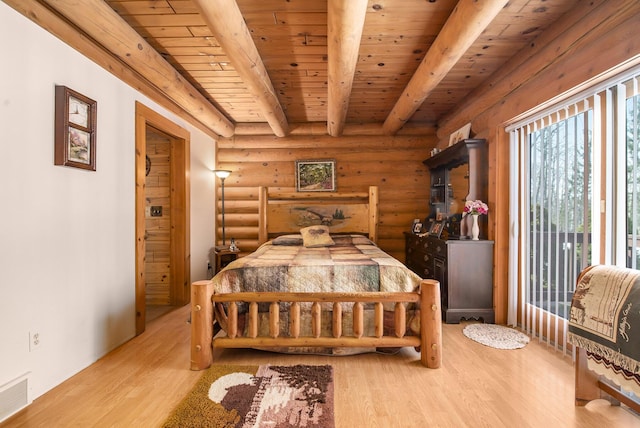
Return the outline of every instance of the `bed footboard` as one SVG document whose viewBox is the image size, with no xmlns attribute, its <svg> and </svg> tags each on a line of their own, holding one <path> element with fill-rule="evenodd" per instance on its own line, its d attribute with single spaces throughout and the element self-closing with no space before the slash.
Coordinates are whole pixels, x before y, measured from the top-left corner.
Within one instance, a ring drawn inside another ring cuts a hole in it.
<svg viewBox="0 0 640 428">
<path fill-rule="evenodd" d="M 428 279 L 421 282 L 419 289 L 415 292 L 322 293 L 243 293 L 213 294 L 212 281 L 199 281 L 192 284 L 191 299 L 191 370 L 202 370 L 212 365 L 213 347 L 223 348 L 317 347 L 397 347 L 412 346 L 420 348 L 422 364 L 430 368 L 437 368 L 441 365 L 442 329 L 442 317 L 440 303 L 440 287 L 438 281 Z M 214 339 L 214 303 L 229 303 L 227 336 Z M 420 310 L 420 336 L 406 336 L 406 305 L 410 303 L 418 303 Z M 310 303 L 312 316 L 312 336 L 300 336 L 300 303 Z M 238 336 L 237 325 L 237 302 L 249 303 L 248 334 L 242 337 Z M 353 335 L 343 336 L 341 329 L 342 322 L 341 303 L 353 304 Z M 270 303 L 268 336 L 258 336 L 258 303 Z M 375 329 L 374 336 L 363 335 L 363 304 L 374 304 Z M 383 326 L 383 304 L 394 304 L 395 332 L 394 336 L 385 336 Z M 323 336 L 321 322 L 321 303 L 333 303 L 332 320 L 332 336 Z M 285 302 L 291 303 L 287 337 L 280 337 L 279 304 Z"/>
</svg>

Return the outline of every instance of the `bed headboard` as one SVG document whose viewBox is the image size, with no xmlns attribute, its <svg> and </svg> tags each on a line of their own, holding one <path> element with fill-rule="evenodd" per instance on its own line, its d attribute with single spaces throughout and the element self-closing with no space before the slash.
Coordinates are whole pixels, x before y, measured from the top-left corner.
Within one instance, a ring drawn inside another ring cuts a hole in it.
<svg viewBox="0 0 640 428">
<path fill-rule="evenodd" d="M 278 235 L 299 233 L 300 229 L 307 226 L 319 224 L 326 224 L 330 227 L 331 233 L 359 233 L 366 234 L 372 242 L 377 243 L 378 207 L 378 186 L 370 186 L 367 192 L 342 193 L 338 192 L 283 192 L 271 191 L 266 187 L 259 187 L 259 242 L 263 243 Z"/>
</svg>

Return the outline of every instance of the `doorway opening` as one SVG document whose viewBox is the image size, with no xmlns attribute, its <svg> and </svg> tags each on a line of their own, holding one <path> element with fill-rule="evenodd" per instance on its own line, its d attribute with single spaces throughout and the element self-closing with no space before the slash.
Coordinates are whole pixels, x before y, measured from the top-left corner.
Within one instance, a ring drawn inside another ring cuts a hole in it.
<svg viewBox="0 0 640 428">
<path fill-rule="evenodd" d="M 144 331 L 147 320 L 161 315 L 176 307 L 186 305 L 190 299 L 190 259 L 189 154 L 189 132 L 141 104 L 136 102 L 136 232 L 136 280 L 135 287 L 136 335 Z"/>
</svg>

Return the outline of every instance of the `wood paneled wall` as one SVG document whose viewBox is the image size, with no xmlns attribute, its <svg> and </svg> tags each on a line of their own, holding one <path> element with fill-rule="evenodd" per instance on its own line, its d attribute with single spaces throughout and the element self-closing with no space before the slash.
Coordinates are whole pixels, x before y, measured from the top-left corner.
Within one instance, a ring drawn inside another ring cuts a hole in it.
<svg viewBox="0 0 640 428">
<path fill-rule="evenodd" d="M 145 245 L 146 303 L 153 305 L 170 305 L 170 294 L 171 274 L 170 270 L 171 230 L 170 160 L 171 145 L 168 137 L 158 133 L 149 127 L 147 134 L 147 144 L 146 149 L 147 155 L 151 161 L 151 170 L 146 178 L 145 193 Z M 152 206 L 162 206 L 162 216 L 152 217 L 150 211 Z"/>
<path fill-rule="evenodd" d="M 225 218 L 227 245 L 230 238 L 235 238 L 243 254 L 255 250 L 258 244 L 258 186 L 266 186 L 283 191 L 295 191 L 295 161 L 313 159 L 336 159 L 337 192 L 366 191 L 371 184 L 379 187 L 380 201 L 379 245 L 384 250 L 400 260 L 404 260 L 404 231 L 409 231 L 414 218 L 424 219 L 428 212 L 428 191 L 429 175 L 428 170 L 422 163 L 436 143 L 435 133 L 422 136 L 356 136 L 332 137 L 325 135 L 293 136 L 284 138 L 269 136 L 238 135 L 232 138 L 219 140 L 217 144 L 217 168 L 232 170 L 231 176 L 225 180 Z M 221 238 L 221 230 L 217 229 L 218 245 Z M 220 208 L 220 201 L 218 196 L 218 211 Z"/>
</svg>

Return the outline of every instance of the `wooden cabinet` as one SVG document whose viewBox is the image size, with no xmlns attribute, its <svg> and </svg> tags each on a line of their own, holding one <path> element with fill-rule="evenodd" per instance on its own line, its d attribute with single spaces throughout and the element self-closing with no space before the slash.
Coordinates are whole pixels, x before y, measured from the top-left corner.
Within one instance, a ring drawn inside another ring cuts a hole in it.
<svg viewBox="0 0 640 428">
<path fill-rule="evenodd" d="M 427 217 L 436 218 L 439 214 L 445 218 L 452 218 L 458 226 L 452 234 L 458 236 L 470 236 L 470 218 L 462 218 L 465 201 L 478 199 L 487 202 L 488 192 L 488 176 L 487 171 L 488 165 L 486 149 L 486 139 L 466 139 L 452 145 L 423 161 L 430 171 L 430 211 Z M 480 224 L 481 237 L 486 239 L 487 223 L 487 217 L 479 218 Z"/>
<path fill-rule="evenodd" d="M 240 250 L 233 251 L 227 248 L 221 249 L 214 249 L 213 253 L 214 257 L 214 274 L 218 273 L 221 270 L 226 266 L 233 261 L 237 259 Z"/>
<path fill-rule="evenodd" d="M 443 317 L 446 323 L 459 323 L 461 319 L 480 319 L 488 323 L 494 323 L 493 292 L 493 242 L 482 238 L 487 236 L 487 216 L 480 216 L 480 240 L 469 240 L 471 232 L 470 216 L 462 217 L 465 201 L 478 199 L 486 202 L 488 194 L 488 181 L 485 139 L 466 139 L 452 145 L 423 161 L 430 171 L 430 212 L 427 219 L 444 218 L 445 232 L 441 236 L 437 234 L 421 236 L 411 233 L 405 233 L 405 264 L 422 278 L 439 280 L 441 287 Z"/>
<path fill-rule="evenodd" d="M 495 318 L 493 304 L 493 241 L 483 240 L 476 241 L 468 240 L 444 240 L 431 236 L 421 236 L 405 232 L 406 265 L 422 278 L 436 279 L 440 282 L 443 317 L 446 323 L 459 323 L 461 319 L 480 319 L 488 323 L 494 323 Z"/>
</svg>

